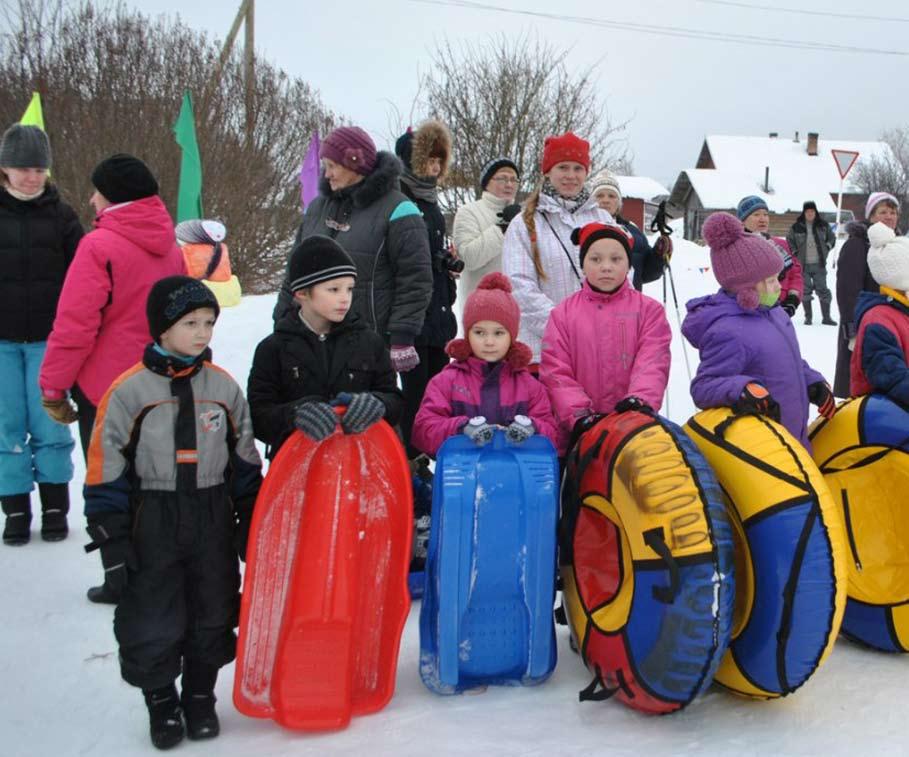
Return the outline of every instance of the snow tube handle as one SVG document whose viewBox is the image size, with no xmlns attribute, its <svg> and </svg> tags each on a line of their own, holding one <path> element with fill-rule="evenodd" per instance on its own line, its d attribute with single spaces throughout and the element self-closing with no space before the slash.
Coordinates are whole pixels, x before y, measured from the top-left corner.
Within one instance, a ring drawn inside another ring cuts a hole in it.
<svg viewBox="0 0 909 757">
<path fill-rule="evenodd" d="M 645 544 L 651 548 L 662 559 L 670 573 L 670 586 L 653 587 L 652 592 L 655 599 L 665 604 L 671 604 L 678 595 L 680 588 L 680 575 L 678 565 L 666 543 L 663 529 L 659 527 L 647 531 L 642 534 Z"/>
<path fill-rule="evenodd" d="M 618 683 L 617 687 L 611 688 L 607 687 L 603 681 L 600 666 L 595 666 L 595 670 L 594 677 L 590 684 L 578 693 L 579 701 L 604 701 L 609 699 L 620 691 L 624 692 L 629 699 L 634 699 L 634 693 L 628 686 L 621 669 L 616 670 L 616 676 Z M 601 686 L 600 690 L 596 689 Z"/>
</svg>

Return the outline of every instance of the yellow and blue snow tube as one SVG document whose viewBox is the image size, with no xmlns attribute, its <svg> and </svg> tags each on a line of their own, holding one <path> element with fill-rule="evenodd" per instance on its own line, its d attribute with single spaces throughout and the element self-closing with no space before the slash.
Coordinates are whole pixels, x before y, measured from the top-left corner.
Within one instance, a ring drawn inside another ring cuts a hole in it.
<svg viewBox="0 0 909 757">
<path fill-rule="evenodd" d="M 849 638 L 879 650 L 894 652 L 909 652 L 909 412 L 882 395 L 872 394 L 842 403 L 833 419 L 815 422 L 811 430 L 814 458 L 826 480 L 843 519 L 848 539 L 849 554 L 847 558 L 847 600 L 842 632 Z"/>
<path fill-rule="evenodd" d="M 829 655 L 841 625 L 845 602 L 845 535 L 829 489 L 806 449 L 781 426 L 764 416 L 736 416 L 726 407 L 699 412 L 684 428 L 711 465 L 728 499 L 730 517 L 736 537 L 736 601 L 731 644 L 714 680 L 737 693 L 762 700 L 790 694 L 806 681 Z"/>
<path fill-rule="evenodd" d="M 635 412 L 608 415 L 584 434 L 570 456 L 563 483 L 559 557 L 565 611 L 575 645 L 595 678 L 579 698 L 597 700 L 614 696 L 626 705 L 650 714 L 664 714 L 681 709 L 709 686 L 729 642 L 735 596 L 733 572 L 733 537 L 718 484 L 707 462 L 679 427 L 665 419 Z"/>
</svg>

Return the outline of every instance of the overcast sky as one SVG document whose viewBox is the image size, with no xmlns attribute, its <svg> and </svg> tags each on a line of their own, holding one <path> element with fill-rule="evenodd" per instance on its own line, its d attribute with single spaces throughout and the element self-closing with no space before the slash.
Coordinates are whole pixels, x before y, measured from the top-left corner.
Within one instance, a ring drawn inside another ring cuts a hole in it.
<svg viewBox="0 0 909 757">
<path fill-rule="evenodd" d="M 434 44 L 441 39 L 476 42 L 495 34 L 535 33 L 559 48 L 570 48 L 569 65 L 576 70 L 597 63 L 598 85 L 614 120 L 630 119 L 628 134 L 636 174 L 651 176 L 671 186 L 680 170 L 694 165 L 705 133 L 761 135 L 777 130 L 782 138 L 817 130 L 823 138 L 876 139 L 884 129 L 909 124 L 909 8 L 903 2 L 863 3 L 847 0 L 630 0 L 623 2 L 489 0 L 488 4 L 511 9 L 711 33 L 723 37 L 733 34 L 902 53 L 898 55 L 790 48 L 688 38 L 472 8 L 433 5 L 407 0 L 301 2 L 285 0 L 257 0 L 256 41 L 259 54 L 317 87 L 326 105 L 367 129 L 382 147 L 386 147 L 391 102 L 408 115 L 417 89 L 418 71 L 426 70 Z M 187 24 L 224 39 L 241 0 L 144 0 L 127 3 L 149 14 L 179 14 Z M 857 7 L 887 20 L 868 20 L 835 16 L 858 13 Z M 806 11 L 810 13 L 781 12 L 770 8 Z"/>
</svg>

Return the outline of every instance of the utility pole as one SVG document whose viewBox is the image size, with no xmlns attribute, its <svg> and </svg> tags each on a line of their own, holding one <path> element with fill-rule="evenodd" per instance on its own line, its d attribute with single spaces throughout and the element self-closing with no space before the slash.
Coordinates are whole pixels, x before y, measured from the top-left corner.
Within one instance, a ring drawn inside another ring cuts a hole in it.
<svg viewBox="0 0 909 757">
<path fill-rule="evenodd" d="M 251 143 L 253 138 L 255 101 L 255 25 L 254 21 L 255 7 L 255 0 L 243 0 L 224 43 L 219 60 L 212 77 L 210 88 L 215 86 L 224 66 L 229 59 L 241 25 L 244 24 L 244 59 L 243 63 L 245 94 L 245 124 L 247 141 Z"/>
</svg>

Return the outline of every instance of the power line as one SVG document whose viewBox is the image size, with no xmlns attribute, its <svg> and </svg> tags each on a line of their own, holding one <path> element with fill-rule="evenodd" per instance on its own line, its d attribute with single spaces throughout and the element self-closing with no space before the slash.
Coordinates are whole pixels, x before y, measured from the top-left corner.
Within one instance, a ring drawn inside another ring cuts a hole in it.
<svg viewBox="0 0 909 757">
<path fill-rule="evenodd" d="M 875 15 L 832 12 L 828 10 L 816 11 L 811 10 L 752 4 L 745 2 L 737 2 L 733 0 L 697 0 L 702 3 L 756 10 L 805 15 L 821 18 L 839 18 L 853 20 L 873 21 L 878 22 L 909 23 L 909 18 L 903 17 L 873 16 Z"/>
<path fill-rule="evenodd" d="M 591 17 L 562 15 L 537 11 L 514 9 L 465 0 L 411 0 L 417 3 L 520 15 L 619 30 L 630 31 L 662 36 L 720 42 L 736 42 L 748 45 L 857 54 L 873 54 L 905 57 L 909 56 L 909 51 L 889 50 L 816 42 L 723 32 L 714 32 L 698 29 L 614 21 Z"/>
</svg>

